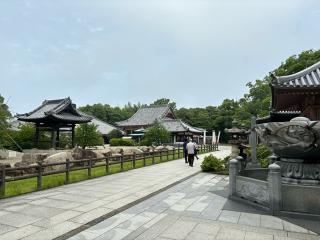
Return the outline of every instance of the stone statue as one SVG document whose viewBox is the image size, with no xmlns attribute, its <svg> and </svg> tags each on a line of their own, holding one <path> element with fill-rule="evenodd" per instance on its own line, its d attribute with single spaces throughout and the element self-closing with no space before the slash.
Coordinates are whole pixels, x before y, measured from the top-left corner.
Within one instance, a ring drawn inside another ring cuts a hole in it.
<svg viewBox="0 0 320 240">
<path fill-rule="evenodd" d="M 257 132 L 262 142 L 267 146 L 276 154 L 280 157 L 291 158 L 298 158 L 303 159 L 318 160 L 320 164 L 320 122 L 315 122 L 303 117 L 298 117 L 293 119 L 289 122 L 273 122 L 262 124 L 257 125 Z"/>
<path fill-rule="evenodd" d="M 320 184 L 320 122 L 314 121 L 310 121 L 309 119 L 302 117 L 297 117 L 288 122 L 271 122 L 257 125 L 257 129 L 256 130 L 262 142 L 268 147 L 279 157 L 279 161 L 275 162 L 281 167 L 281 172 L 283 179 L 290 182 L 294 181 L 310 183 L 311 180 L 315 184 Z"/>
</svg>

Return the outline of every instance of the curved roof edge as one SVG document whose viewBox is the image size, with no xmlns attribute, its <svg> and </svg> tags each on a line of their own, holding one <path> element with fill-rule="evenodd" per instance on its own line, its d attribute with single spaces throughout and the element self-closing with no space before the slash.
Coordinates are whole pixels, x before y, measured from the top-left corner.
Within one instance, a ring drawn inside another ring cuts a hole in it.
<svg viewBox="0 0 320 240">
<path fill-rule="evenodd" d="M 276 76 L 274 72 L 273 72 L 270 74 L 273 79 L 273 82 L 276 81 L 276 83 L 280 83 L 281 84 L 286 83 L 292 80 L 303 77 L 304 76 L 311 73 L 313 71 L 320 69 L 320 61 L 310 66 L 305 69 L 293 74 L 284 76 Z"/>
</svg>

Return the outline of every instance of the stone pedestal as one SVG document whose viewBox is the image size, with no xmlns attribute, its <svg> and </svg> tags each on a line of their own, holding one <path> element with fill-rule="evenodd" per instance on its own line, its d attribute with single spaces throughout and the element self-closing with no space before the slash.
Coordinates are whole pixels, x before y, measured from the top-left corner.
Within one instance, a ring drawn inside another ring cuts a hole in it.
<svg viewBox="0 0 320 240">
<path fill-rule="evenodd" d="M 271 164 L 268 168 L 269 170 L 268 178 L 269 192 L 270 208 L 271 212 L 275 215 L 282 209 L 282 203 L 281 176 L 281 170 L 280 166 L 275 163 Z"/>
<path fill-rule="evenodd" d="M 234 159 L 231 159 L 229 162 L 229 196 L 235 196 L 236 194 L 236 178 L 239 173 L 239 164 L 238 160 Z"/>
</svg>

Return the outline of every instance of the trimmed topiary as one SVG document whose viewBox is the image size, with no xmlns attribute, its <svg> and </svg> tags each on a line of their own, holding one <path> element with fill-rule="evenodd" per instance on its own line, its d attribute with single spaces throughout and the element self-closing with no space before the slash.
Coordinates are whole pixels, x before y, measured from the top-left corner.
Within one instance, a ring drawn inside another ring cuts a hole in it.
<svg viewBox="0 0 320 240">
<path fill-rule="evenodd" d="M 219 172 L 224 170 L 225 168 L 224 161 L 216 157 L 211 154 L 210 155 L 205 157 L 204 160 L 201 165 L 202 171 L 209 172 Z"/>
</svg>

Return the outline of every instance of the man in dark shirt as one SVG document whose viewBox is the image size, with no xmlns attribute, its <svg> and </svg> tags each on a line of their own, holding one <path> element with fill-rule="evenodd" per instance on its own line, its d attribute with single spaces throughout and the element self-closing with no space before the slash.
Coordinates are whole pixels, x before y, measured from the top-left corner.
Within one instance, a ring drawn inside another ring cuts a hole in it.
<svg viewBox="0 0 320 240">
<path fill-rule="evenodd" d="M 188 139 L 186 138 L 185 137 L 183 145 L 183 149 L 185 161 L 185 163 L 188 163 L 188 154 L 187 149 Z"/>
</svg>

